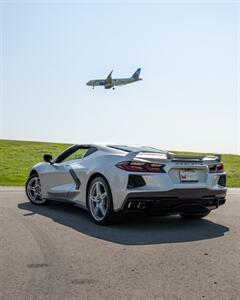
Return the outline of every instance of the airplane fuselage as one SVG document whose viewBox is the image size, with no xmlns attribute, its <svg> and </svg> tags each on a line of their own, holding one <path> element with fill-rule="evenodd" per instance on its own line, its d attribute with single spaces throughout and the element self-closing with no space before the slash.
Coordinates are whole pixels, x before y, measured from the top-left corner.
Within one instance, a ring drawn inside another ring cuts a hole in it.
<svg viewBox="0 0 240 300">
<path fill-rule="evenodd" d="M 102 79 L 91 80 L 86 84 L 89 86 L 109 86 L 111 88 L 113 86 L 119 86 L 124 85 L 135 82 L 141 80 L 140 78 L 136 80 L 132 78 L 120 78 L 118 79 L 112 79 L 112 84 L 106 81 L 108 80 Z"/>
<path fill-rule="evenodd" d="M 112 74 L 112 70 L 111 72 L 106 79 L 101 79 L 91 80 L 87 82 L 88 87 L 89 86 L 92 86 L 93 88 L 96 86 L 103 86 L 107 89 L 114 88 L 114 86 L 119 86 L 129 84 L 143 79 L 139 78 L 140 71 L 141 69 L 139 68 L 133 75 L 132 77 L 126 78 L 122 78 L 112 79 L 111 74 Z"/>
</svg>

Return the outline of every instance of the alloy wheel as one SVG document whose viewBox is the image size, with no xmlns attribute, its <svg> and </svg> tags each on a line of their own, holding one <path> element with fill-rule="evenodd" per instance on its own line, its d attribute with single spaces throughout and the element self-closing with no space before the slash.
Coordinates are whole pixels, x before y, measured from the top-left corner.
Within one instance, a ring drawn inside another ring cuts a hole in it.
<svg viewBox="0 0 240 300">
<path fill-rule="evenodd" d="M 99 181 L 95 181 L 91 187 L 89 194 L 89 207 L 91 211 L 91 213 L 95 220 L 100 221 L 105 218 L 106 214 L 107 214 L 108 200 L 108 195 L 105 187 L 103 183 Z"/>
<path fill-rule="evenodd" d="M 35 177 L 30 178 L 27 184 L 27 188 L 26 188 L 29 199 L 33 202 L 37 204 L 41 204 L 45 202 L 45 201 L 42 197 L 41 187 L 40 180 L 37 176 L 33 176 Z"/>
</svg>

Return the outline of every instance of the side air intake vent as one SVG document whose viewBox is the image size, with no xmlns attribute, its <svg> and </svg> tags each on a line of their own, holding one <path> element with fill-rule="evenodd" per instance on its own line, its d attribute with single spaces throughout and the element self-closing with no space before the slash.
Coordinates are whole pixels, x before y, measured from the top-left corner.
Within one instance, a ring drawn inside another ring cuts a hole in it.
<svg viewBox="0 0 240 300">
<path fill-rule="evenodd" d="M 222 175 L 219 177 L 218 184 L 219 185 L 225 187 L 226 185 L 226 175 Z"/>
<path fill-rule="evenodd" d="M 142 176 L 140 175 L 129 175 L 128 183 L 127 188 L 134 188 L 144 186 L 146 184 Z"/>
</svg>

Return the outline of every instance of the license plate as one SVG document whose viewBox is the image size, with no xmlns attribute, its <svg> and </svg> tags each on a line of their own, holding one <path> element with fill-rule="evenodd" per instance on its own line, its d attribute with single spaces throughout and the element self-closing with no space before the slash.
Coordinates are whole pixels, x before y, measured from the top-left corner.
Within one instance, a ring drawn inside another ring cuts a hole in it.
<svg viewBox="0 0 240 300">
<path fill-rule="evenodd" d="M 180 178 L 181 182 L 197 182 L 198 180 L 198 175 L 196 171 L 194 170 L 180 170 Z"/>
</svg>

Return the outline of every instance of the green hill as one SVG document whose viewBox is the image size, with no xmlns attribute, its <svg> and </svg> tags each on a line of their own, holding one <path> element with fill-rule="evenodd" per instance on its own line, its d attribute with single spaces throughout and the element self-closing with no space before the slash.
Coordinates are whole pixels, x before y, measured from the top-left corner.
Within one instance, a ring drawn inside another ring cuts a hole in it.
<svg viewBox="0 0 240 300">
<path fill-rule="evenodd" d="M 69 146 L 69 144 L 46 143 L 42 142 L 12 141 L 14 140 L 0 140 L 0 185 L 5 186 L 21 186 L 25 184 L 27 177 L 32 166 L 38 162 L 42 161 L 43 154 L 49 153 L 55 156 L 61 152 Z M 228 177 L 228 187 L 240 187 L 240 155 L 233 155 L 223 154 L 222 157 Z"/>
</svg>

